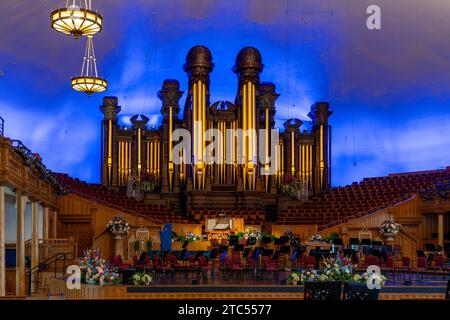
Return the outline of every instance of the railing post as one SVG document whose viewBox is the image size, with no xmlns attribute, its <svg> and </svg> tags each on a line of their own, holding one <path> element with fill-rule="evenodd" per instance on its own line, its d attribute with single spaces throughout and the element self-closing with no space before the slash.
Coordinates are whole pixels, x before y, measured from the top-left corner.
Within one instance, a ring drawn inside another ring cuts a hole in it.
<svg viewBox="0 0 450 320">
<path fill-rule="evenodd" d="M 63 259 L 63 263 L 62 276 L 64 280 L 65 277 L 65 271 L 66 267 L 65 269 L 66 261 L 66 255 L 64 252 Z"/>
<path fill-rule="evenodd" d="M 31 296 L 31 283 L 32 279 L 31 272 L 32 274 L 31 269 L 31 267 L 28 273 L 28 296 Z"/>
</svg>

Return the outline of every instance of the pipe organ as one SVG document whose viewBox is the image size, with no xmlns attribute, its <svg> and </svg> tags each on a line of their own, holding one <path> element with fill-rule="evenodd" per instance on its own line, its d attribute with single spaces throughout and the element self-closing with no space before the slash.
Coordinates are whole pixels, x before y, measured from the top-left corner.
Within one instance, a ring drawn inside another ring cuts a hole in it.
<svg viewBox="0 0 450 320">
<path fill-rule="evenodd" d="M 116 97 L 104 97 L 101 109 L 104 115 L 102 123 L 102 184 L 115 187 L 125 186 L 131 177 L 139 180 L 152 176 L 158 181 L 161 192 L 209 192 L 217 186 L 222 186 L 228 190 L 271 193 L 275 190 L 288 179 L 299 179 L 314 195 L 330 188 L 331 166 L 331 129 L 327 121 L 331 114 L 328 103 L 320 102 L 313 105 L 308 115 L 311 120 L 310 126 L 305 126 L 300 119 L 289 119 L 285 121 L 283 131 L 275 128 L 276 101 L 279 96 L 273 83 L 259 82 L 263 67 L 261 55 L 257 49 L 252 47 L 243 48 L 237 55 L 233 69 L 238 78 L 237 94 L 234 103 L 227 101 L 210 102 L 210 74 L 213 69 L 212 56 L 208 48 L 196 45 L 188 53 L 183 68 L 188 77 L 187 95 L 181 119 L 179 101 L 183 94 L 178 81 L 171 79 L 165 80 L 158 95 L 162 102 L 162 124 L 157 128 L 148 128 L 149 118 L 143 115 L 131 117 L 131 127 L 121 127 L 118 123 L 118 115 L 121 110 Z M 173 148 L 182 141 L 173 141 L 173 132 L 177 129 L 185 129 L 190 135 L 190 150 L 180 149 L 174 155 Z M 277 129 L 278 139 L 273 142 L 274 137 L 270 132 Z M 176 162 L 175 158 L 181 158 L 181 162 Z"/>
</svg>

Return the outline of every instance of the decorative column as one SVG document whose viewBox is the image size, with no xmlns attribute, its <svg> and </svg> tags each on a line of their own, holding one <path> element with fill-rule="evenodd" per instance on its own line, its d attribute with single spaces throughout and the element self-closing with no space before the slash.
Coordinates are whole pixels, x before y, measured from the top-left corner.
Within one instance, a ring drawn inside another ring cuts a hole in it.
<svg viewBox="0 0 450 320">
<path fill-rule="evenodd" d="M 172 133 L 175 129 L 178 121 L 178 116 L 180 109 L 179 104 L 179 100 L 184 92 L 179 90 L 179 81 L 172 79 L 167 79 L 163 81 L 162 89 L 157 93 L 162 102 L 161 113 L 163 117 L 162 126 L 162 192 L 174 191 L 174 184 L 178 185 L 180 181 L 174 182 L 176 176 L 178 176 L 175 172 L 180 170 L 174 165 L 172 152 L 173 146 L 172 137 Z"/>
<path fill-rule="evenodd" d="M 115 256 L 121 255 L 119 256 L 123 257 L 123 234 L 114 234 L 114 240 Z"/>
<path fill-rule="evenodd" d="M 241 49 L 236 57 L 233 71 L 238 77 L 238 93 L 236 98 L 238 109 L 239 127 L 244 132 L 242 145 L 237 148 L 242 148 L 242 152 L 244 159 L 240 159 L 242 169 L 243 186 L 245 190 L 256 190 L 256 178 L 258 175 L 258 147 L 257 132 L 259 128 L 259 115 L 257 114 L 256 103 L 259 94 L 260 74 L 263 69 L 262 58 L 260 52 L 255 47 L 246 47 Z"/>
<path fill-rule="evenodd" d="M 57 212 L 56 210 L 52 210 L 52 228 L 51 238 L 56 239 L 57 237 Z"/>
<path fill-rule="evenodd" d="M 47 207 L 43 207 L 43 239 L 48 239 L 49 235 L 49 208 Z"/>
<path fill-rule="evenodd" d="M 444 244 L 444 214 L 442 213 L 438 213 L 438 243 L 442 248 Z"/>
<path fill-rule="evenodd" d="M 315 157 L 314 162 L 315 168 L 314 172 L 315 176 L 314 181 L 314 190 L 318 193 L 329 190 L 331 183 L 331 128 L 328 123 L 328 118 L 332 113 L 329 109 L 329 104 L 326 102 L 317 102 L 311 107 L 311 111 L 308 115 L 311 119 L 313 123 L 313 132 L 315 139 Z"/>
<path fill-rule="evenodd" d="M 115 97 L 103 97 L 103 104 L 100 108 L 104 115 L 104 119 L 102 121 L 102 142 L 101 156 L 102 162 L 101 179 L 102 185 L 113 186 L 118 185 L 118 177 L 117 173 L 118 169 L 116 144 L 117 118 L 117 114 L 120 112 L 121 108 L 118 104 L 118 99 Z"/>
<path fill-rule="evenodd" d="M 0 185 L 0 296 L 5 296 L 6 289 L 5 276 L 6 269 L 5 260 L 5 204 L 5 187 Z"/>
<path fill-rule="evenodd" d="M 284 124 L 284 135 L 286 143 L 285 158 L 285 162 L 286 170 L 292 177 L 296 177 L 300 172 L 298 163 L 299 163 L 298 154 L 299 156 L 298 147 L 299 149 L 298 139 L 299 141 L 300 128 L 303 124 L 301 120 L 297 119 L 288 119 Z"/>
<path fill-rule="evenodd" d="M 22 194 L 19 190 L 17 193 L 17 230 L 16 253 L 16 296 L 26 296 L 26 280 L 25 257 L 25 214 L 27 199 L 27 197 Z"/>
<path fill-rule="evenodd" d="M 39 234 L 38 225 L 39 227 L 38 218 L 38 202 L 33 201 L 32 204 L 32 223 L 31 246 L 31 268 L 33 268 L 39 264 Z M 35 291 L 36 279 L 36 273 L 31 280 L 34 281 L 31 286 L 33 292 Z"/>
<path fill-rule="evenodd" d="M 270 164 L 269 161 L 269 157 L 272 156 L 273 157 L 277 155 L 271 155 L 271 149 L 272 143 L 271 138 L 271 134 L 270 130 L 274 128 L 275 124 L 275 115 L 276 111 L 275 106 L 275 102 L 279 95 L 276 91 L 276 86 L 272 83 L 264 82 L 260 84 L 259 93 L 259 102 L 258 106 L 259 122 L 259 128 L 264 128 L 266 131 L 265 141 L 266 143 L 265 149 L 264 170 L 268 173 Z M 270 183 L 273 179 L 267 173 L 264 178 L 265 189 L 266 193 L 270 191 L 271 183 Z"/>
<path fill-rule="evenodd" d="M 193 103 L 189 106 L 190 118 L 191 120 L 189 124 L 192 136 L 192 181 L 193 189 L 198 190 L 204 190 L 206 183 L 206 165 L 204 161 L 204 153 L 206 146 L 205 132 L 208 128 L 207 117 L 207 113 L 210 104 L 209 99 L 210 95 L 209 91 L 210 79 L 209 75 L 213 68 L 212 57 L 211 52 L 204 46 L 195 46 L 189 50 L 186 58 L 186 62 L 183 67 L 189 78 L 189 100 Z"/>
</svg>

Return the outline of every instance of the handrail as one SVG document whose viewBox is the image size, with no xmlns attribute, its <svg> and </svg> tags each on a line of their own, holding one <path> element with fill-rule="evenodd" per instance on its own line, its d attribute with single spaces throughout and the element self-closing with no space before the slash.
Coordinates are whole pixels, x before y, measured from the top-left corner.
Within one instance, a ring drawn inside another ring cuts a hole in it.
<svg viewBox="0 0 450 320">
<path fill-rule="evenodd" d="M 64 194 L 65 192 L 63 185 L 56 179 L 51 170 L 47 169 L 47 167 L 43 164 L 41 159 L 38 155 L 33 153 L 29 148 L 25 146 L 21 140 L 17 140 L 13 139 L 11 142 L 11 146 L 14 151 L 21 156 L 24 161 L 25 165 L 31 167 L 35 168 L 40 174 L 42 179 L 44 179 L 51 183 L 60 194 Z"/>
<path fill-rule="evenodd" d="M 39 273 L 44 270 L 48 269 L 51 265 L 52 264 L 54 264 L 54 273 L 56 278 L 57 272 L 57 262 L 62 261 L 63 261 L 62 276 L 64 277 L 65 272 L 65 268 L 67 257 L 68 254 L 72 255 L 72 260 L 74 257 L 73 253 L 58 253 L 53 256 L 49 258 L 45 261 L 33 267 L 30 267 L 28 271 L 27 270 L 28 276 L 28 296 L 31 296 L 31 292 L 32 282 L 39 283 Z M 38 280 L 33 281 L 31 277 L 35 274 L 37 274 L 37 278 Z"/>
<path fill-rule="evenodd" d="M 346 217 L 318 227 L 319 232 L 329 228 L 337 226 L 350 220 L 356 219 L 363 218 L 377 214 L 388 208 L 396 206 L 411 200 L 415 198 L 417 196 L 414 192 L 414 194 L 408 198 L 395 203 L 396 204 L 391 204 L 382 208 L 371 213 L 369 213 L 363 216 L 358 216 L 359 214 L 363 212 L 363 211 L 357 213 Z"/>
</svg>

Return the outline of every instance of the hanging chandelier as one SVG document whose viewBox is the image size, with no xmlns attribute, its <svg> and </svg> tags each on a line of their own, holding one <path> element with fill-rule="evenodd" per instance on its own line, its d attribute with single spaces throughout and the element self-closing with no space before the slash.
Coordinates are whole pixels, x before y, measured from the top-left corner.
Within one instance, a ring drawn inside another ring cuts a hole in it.
<svg viewBox="0 0 450 320">
<path fill-rule="evenodd" d="M 97 93 L 105 91 L 107 88 L 107 81 L 104 79 L 98 76 L 97 68 L 92 36 L 87 36 L 87 43 L 80 76 L 72 78 L 71 83 L 72 87 L 74 90 L 86 93 L 90 96 L 93 93 Z"/>
<path fill-rule="evenodd" d="M 74 35 L 75 39 L 77 39 L 82 36 L 91 36 L 102 31 L 103 18 L 100 14 L 92 10 L 91 4 L 92 0 L 66 0 L 66 7 L 55 10 L 50 14 L 51 22 L 51 27 L 57 31 L 69 35 Z"/>
</svg>

